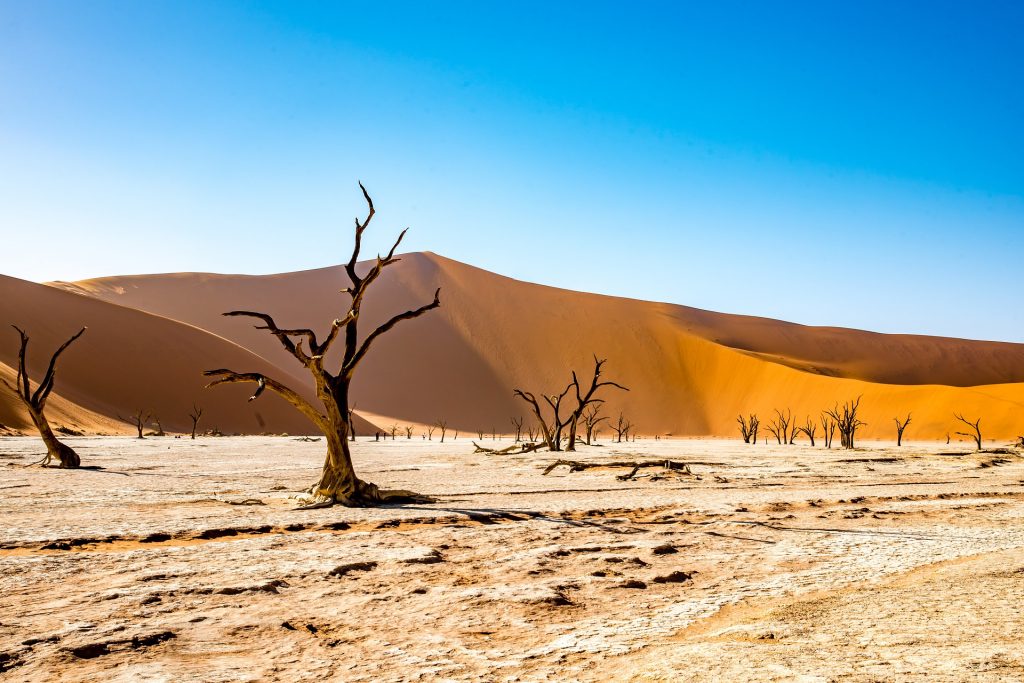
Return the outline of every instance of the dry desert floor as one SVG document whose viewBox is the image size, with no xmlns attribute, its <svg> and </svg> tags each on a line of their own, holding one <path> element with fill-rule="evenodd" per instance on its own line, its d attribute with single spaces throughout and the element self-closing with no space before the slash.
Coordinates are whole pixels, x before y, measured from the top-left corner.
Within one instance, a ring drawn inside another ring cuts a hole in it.
<svg viewBox="0 0 1024 683">
<path fill-rule="evenodd" d="M 854 451 L 709 440 L 663 440 L 584 447 L 573 457 L 588 462 L 668 458 L 689 463 L 690 473 L 647 468 L 628 481 L 622 468 L 543 472 L 553 455 L 475 455 L 468 438 L 440 443 L 435 440 L 360 441 L 354 448 L 359 473 L 386 488 L 412 489 L 436 497 L 434 504 L 372 509 L 295 510 L 297 492 L 313 483 L 322 459 L 324 444 L 285 437 L 204 438 L 69 438 L 90 470 L 72 471 L 27 467 L 43 450 L 35 438 L 0 438 L 0 679 L 7 681 L 1024 681 L 1024 459 L 1013 453 L 970 453 L 966 446 L 869 444 Z"/>
</svg>

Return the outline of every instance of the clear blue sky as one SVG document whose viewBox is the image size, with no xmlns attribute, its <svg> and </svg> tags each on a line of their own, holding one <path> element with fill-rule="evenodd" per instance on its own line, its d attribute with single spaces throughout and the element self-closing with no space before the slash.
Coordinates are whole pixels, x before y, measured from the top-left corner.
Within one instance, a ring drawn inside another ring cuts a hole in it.
<svg viewBox="0 0 1024 683">
<path fill-rule="evenodd" d="M 341 263 L 350 249 L 352 217 L 362 209 L 355 180 L 364 180 L 381 210 L 369 248 L 376 250 L 408 224 L 408 250 L 429 250 L 513 277 L 571 288 L 819 324 L 1019 341 L 1024 334 L 1024 4 L 975 2 L 631 3 L 464 3 L 52 2 L 6 0 L 0 11 L 0 272 L 37 281 L 129 273 L 194 270 L 264 274 Z"/>
</svg>

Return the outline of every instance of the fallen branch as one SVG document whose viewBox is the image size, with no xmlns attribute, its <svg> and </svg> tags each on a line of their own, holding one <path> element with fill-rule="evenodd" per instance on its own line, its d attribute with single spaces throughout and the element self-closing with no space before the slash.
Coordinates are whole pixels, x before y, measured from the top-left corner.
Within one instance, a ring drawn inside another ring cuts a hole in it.
<svg viewBox="0 0 1024 683">
<path fill-rule="evenodd" d="M 550 465 L 544 470 L 543 475 L 547 475 L 559 466 L 568 466 L 570 473 L 595 468 L 627 468 L 631 470 L 629 474 L 619 476 L 619 480 L 628 480 L 634 477 L 638 469 L 656 467 L 672 471 L 677 471 L 683 474 L 692 474 L 687 464 L 682 462 L 667 460 L 629 461 L 601 462 L 584 462 L 560 459 Z"/>
<path fill-rule="evenodd" d="M 474 453 L 482 453 L 490 455 L 519 454 L 533 452 L 546 446 L 544 443 L 528 443 L 514 444 L 505 448 L 497 449 L 485 447 L 480 445 L 473 441 L 475 449 Z"/>
</svg>

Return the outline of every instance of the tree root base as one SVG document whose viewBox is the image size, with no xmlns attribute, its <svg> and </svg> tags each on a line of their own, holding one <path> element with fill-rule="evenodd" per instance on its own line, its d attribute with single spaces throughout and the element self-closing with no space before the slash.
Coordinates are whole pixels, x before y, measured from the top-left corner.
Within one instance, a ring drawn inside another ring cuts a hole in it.
<svg viewBox="0 0 1024 683">
<path fill-rule="evenodd" d="M 434 498 L 406 490 L 382 490 L 372 483 L 357 481 L 351 493 L 347 494 L 325 491 L 320 483 L 314 484 L 308 492 L 312 495 L 302 503 L 296 510 L 310 510 L 321 509 L 337 506 L 356 508 L 365 508 L 401 504 L 428 504 L 436 502 Z"/>
</svg>

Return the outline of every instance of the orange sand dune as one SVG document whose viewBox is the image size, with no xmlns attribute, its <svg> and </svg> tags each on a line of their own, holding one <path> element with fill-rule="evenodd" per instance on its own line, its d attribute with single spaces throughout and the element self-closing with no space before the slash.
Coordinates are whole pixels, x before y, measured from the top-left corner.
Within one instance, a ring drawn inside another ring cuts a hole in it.
<svg viewBox="0 0 1024 683">
<path fill-rule="evenodd" d="M 109 434 L 128 433 L 129 429 L 126 424 L 91 411 L 61 397 L 55 390 L 47 401 L 46 414 L 53 428 L 64 427 L 86 433 L 104 433 Z M 34 433 L 34 428 L 27 412 L 17 398 L 7 387 L 0 383 L 0 434 L 10 431 L 25 433 Z M 12 386 L 16 386 L 16 370 L 0 362 L 0 377 Z"/>
<path fill-rule="evenodd" d="M 442 287 L 442 309 L 401 325 L 379 342 L 361 367 L 354 389 L 358 406 L 372 414 L 425 424 L 442 417 L 463 430 L 509 430 L 509 417 L 524 414 L 524 405 L 512 398 L 513 386 L 549 392 L 564 388 L 570 367 L 587 372 L 593 352 L 608 358 L 607 375 L 630 386 L 630 393 L 608 392 L 607 413 L 627 412 L 643 433 L 734 436 L 737 412 L 757 412 L 764 418 L 774 407 L 789 408 L 801 417 L 862 394 L 866 438 L 892 438 L 894 416 L 915 413 L 907 438 L 938 439 L 955 430 L 952 411 L 982 417 L 987 437 L 1009 439 L 1024 430 L 1024 345 L 808 327 L 778 321 L 714 313 L 679 306 L 579 293 L 512 280 L 429 253 L 415 253 L 388 270 L 367 298 L 362 334 L 393 313 L 430 301 L 435 287 Z M 280 376 L 298 369 L 275 340 L 243 320 L 219 315 L 231 309 L 255 309 L 273 314 L 281 326 L 311 326 L 320 332 L 344 312 L 344 273 L 337 267 L 268 276 L 177 274 L 103 278 L 56 286 L 189 323 L 233 341 L 278 366 Z"/>
<path fill-rule="evenodd" d="M 53 351 L 83 325 L 90 329 L 64 353 L 58 369 L 55 392 L 62 398 L 49 406 L 56 423 L 78 424 L 90 431 L 110 431 L 111 418 L 129 415 L 137 409 L 152 410 L 166 430 L 183 431 L 192 429 L 188 414 L 194 402 L 204 407 L 201 428 L 218 428 L 226 433 L 312 433 L 316 430 L 288 404 L 272 395 L 252 404 L 245 401 L 254 388 L 250 385 L 235 385 L 206 390 L 202 370 L 228 366 L 259 372 L 283 373 L 245 349 L 196 327 L 148 313 L 0 275 L 0 360 L 8 371 L 17 364 L 18 336 L 6 324 L 16 324 L 30 334 L 29 377 L 38 382 Z M 14 395 L 5 389 L 0 394 L 0 412 L 13 426 L 24 425 L 24 414 Z M 282 379 L 301 384 L 286 372 Z"/>
</svg>

